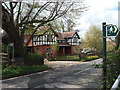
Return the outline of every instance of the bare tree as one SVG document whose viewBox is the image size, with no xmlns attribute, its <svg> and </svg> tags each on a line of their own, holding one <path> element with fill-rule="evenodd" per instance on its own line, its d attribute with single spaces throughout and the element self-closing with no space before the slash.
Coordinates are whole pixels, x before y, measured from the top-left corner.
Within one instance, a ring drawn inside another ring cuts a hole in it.
<svg viewBox="0 0 120 90">
<path fill-rule="evenodd" d="M 89 7 L 86 5 L 85 4 L 83 0 L 79 0 L 75 2 L 74 3 L 71 8 L 63 17 L 65 19 L 63 19 L 66 23 L 67 27 L 66 27 L 68 31 L 73 31 L 73 27 L 74 27 L 77 25 L 75 24 L 79 22 L 74 21 L 80 19 L 81 16 L 83 12 L 87 11 Z"/>
<path fill-rule="evenodd" d="M 13 41 L 15 48 L 16 51 L 19 51 L 19 56 L 24 56 L 26 52 L 26 49 L 30 41 L 37 30 L 37 29 L 46 24 L 52 21 L 57 19 L 58 18 L 63 16 L 70 8 L 73 4 L 74 3 L 70 3 L 65 6 L 64 7 L 64 2 L 32 2 L 32 4 L 27 2 L 23 2 L 24 1 L 20 2 L 3 2 L 2 5 L 2 11 L 3 15 L 2 22 L 2 27 L 7 33 L 12 43 Z M 26 30 L 29 26 L 33 26 L 31 27 L 35 30 L 32 33 L 30 38 L 24 48 L 23 43 L 24 39 L 24 35 L 26 31 Z"/>
<path fill-rule="evenodd" d="M 78 0 L 75 1 L 71 0 L 73 1 L 69 0 L 66 2 L 65 3 L 66 6 L 70 1 L 74 3 L 73 4 L 70 8 L 66 13 L 67 14 L 65 14 L 61 17 L 59 17 L 61 18 L 56 20 L 58 21 L 54 20 L 57 21 L 52 23 L 54 27 L 56 24 L 56 27 L 60 27 L 58 28 L 63 30 L 60 31 L 64 31 L 62 32 L 67 31 L 73 31 L 74 27 L 76 26 L 78 22 L 75 21 L 79 19 L 80 19 L 81 16 L 83 12 L 87 11 L 88 10 L 88 6 L 84 4 L 85 3 L 81 0 L 82 1 Z"/>
</svg>

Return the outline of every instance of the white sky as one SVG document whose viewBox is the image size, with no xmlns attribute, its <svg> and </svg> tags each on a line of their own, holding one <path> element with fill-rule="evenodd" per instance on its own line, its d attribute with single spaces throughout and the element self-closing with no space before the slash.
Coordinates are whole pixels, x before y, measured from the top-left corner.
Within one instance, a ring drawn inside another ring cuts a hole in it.
<svg viewBox="0 0 120 90">
<path fill-rule="evenodd" d="M 89 28 L 90 25 L 96 25 L 100 27 L 102 27 L 102 22 L 105 22 L 110 24 L 114 24 L 118 26 L 118 4 L 119 0 L 86 0 L 85 3 L 86 4 L 89 6 L 90 6 L 88 11 L 84 12 L 82 15 L 80 20 L 77 20 L 78 24 L 79 23 L 81 24 L 77 27 L 76 28 L 80 30 L 80 35 L 83 37 L 85 33 Z"/>
</svg>

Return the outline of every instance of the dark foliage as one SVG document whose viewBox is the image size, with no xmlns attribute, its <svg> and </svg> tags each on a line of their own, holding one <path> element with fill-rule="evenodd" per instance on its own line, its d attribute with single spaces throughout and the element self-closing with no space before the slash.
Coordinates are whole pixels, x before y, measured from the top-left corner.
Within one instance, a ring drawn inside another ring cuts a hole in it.
<svg viewBox="0 0 120 90">
<path fill-rule="evenodd" d="M 107 88 L 111 88 L 117 78 L 120 73 L 120 68 L 119 70 L 120 66 L 120 50 L 118 51 L 113 51 L 113 52 L 108 54 L 107 65 L 107 75 L 106 80 L 107 84 Z"/>
<path fill-rule="evenodd" d="M 25 64 L 28 65 L 43 65 L 44 63 L 44 56 L 39 54 L 31 53 L 30 53 L 26 55 L 24 61 L 25 59 Z"/>
</svg>

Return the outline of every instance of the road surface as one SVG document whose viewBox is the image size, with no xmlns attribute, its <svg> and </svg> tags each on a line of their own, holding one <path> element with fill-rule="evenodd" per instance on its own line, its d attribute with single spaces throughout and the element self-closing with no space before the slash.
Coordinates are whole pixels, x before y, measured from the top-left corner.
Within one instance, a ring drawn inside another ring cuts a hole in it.
<svg viewBox="0 0 120 90">
<path fill-rule="evenodd" d="M 99 59 L 95 60 L 87 62 L 70 62 L 66 64 L 65 64 L 62 62 L 52 62 L 48 64 L 49 66 L 52 65 L 56 65 L 57 68 L 54 67 L 54 69 L 48 70 L 43 72 L 39 72 L 34 74 L 22 76 L 15 78 L 3 80 L 2 83 L 3 88 L 30 88 L 31 90 L 35 88 L 58 88 L 56 89 L 65 88 L 96 88 L 100 86 L 101 84 L 102 73 L 102 69 L 100 68 L 94 68 L 93 65 L 94 63 L 99 64 L 102 62 L 102 59 Z M 59 68 L 57 67 L 58 65 L 59 67 Z"/>
</svg>

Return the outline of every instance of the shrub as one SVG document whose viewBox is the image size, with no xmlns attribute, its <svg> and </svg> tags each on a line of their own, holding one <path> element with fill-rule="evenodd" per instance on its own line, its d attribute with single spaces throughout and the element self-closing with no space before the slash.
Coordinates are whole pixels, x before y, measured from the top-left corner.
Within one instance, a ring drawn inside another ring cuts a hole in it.
<svg viewBox="0 0 120 90">
<path fill-rule="evenodd" d="M 113 52 L 108 54 L 107 57 L 108 55 L 107 62 L 107 75 L 106 80 L 107 84 L 107 88 L 111 88 L 113 84 L 117 78 L 120 73 L 120 68 L 119 70 L 120 66 L 120 50 L 118 51 L 113 51 Z"/>
<path fill-rule="evenodd" d="M 52 59 L 49 59 L 49 61 L 88 61 L 100 58 L 97 56 L 88 56 L 85 58 L 79 58 L 79 56 L 75 55 L 77 56 L 64 56 Z"/>
<path fill-rule="evenodd" d="M 88 60 L 98 59 L 100 57 L 98 56 L 89 56 L 85 59 Z"/>
<path fill-rule="evenodd" d="M 16 68 L 13 68 L 13 66 L 7 66 L 6 68 L 2 69 L 2 75 L 3 79 L 6 78 L 17 76 L 23 75 L 36 72 L 41 71 L 43 71 L 49 69 L 48 66 L 44 65 L 39 65 L 41 66 L 37 65 L 32 65 L 34 66 L 16 66 Z"/>
<path fill-rule="evenodd" d="M 30 53 L 26 55 L 25 58 L 25 64 L 30 65 L 43 65 L 44 63 L 44 57 L 42 55 L 33 53 Z"/>
<path fill-rule="evenodd" d="M 80 61 L 79 57 L 76 55 L 72 56 L 61 56 L 54 58 L 48 60 L 52 61 Z"/>
</svg>

